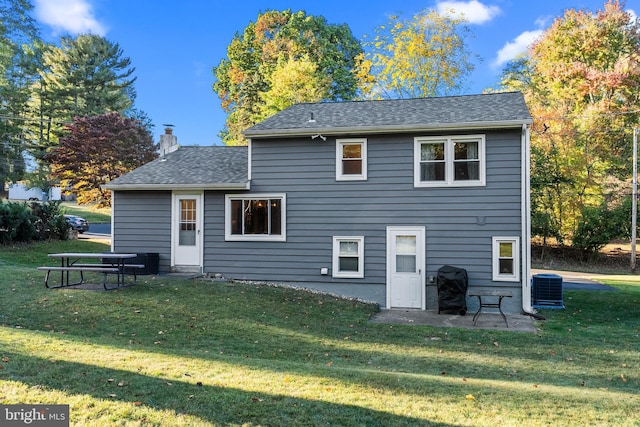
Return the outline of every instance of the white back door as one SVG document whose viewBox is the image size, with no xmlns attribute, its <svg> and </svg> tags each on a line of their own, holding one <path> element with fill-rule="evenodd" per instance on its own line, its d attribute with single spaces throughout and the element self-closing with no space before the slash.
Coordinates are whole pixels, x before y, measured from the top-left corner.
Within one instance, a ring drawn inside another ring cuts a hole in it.
<svg viewBox="0 0 640 427">
<path fill-rule="evenodd" d="M 182 266 L 201 266 L 202 240 L 202 222 L 203 211 L 202 194 L 184 194 L 174 193 L 173 197 L 172 234 L 172 265 L 179 267 Z"/>
<path fill-rule="evenodd" d="M 425 272 L 425 228 L 417 226 L 389 226 L 387 230 L 387 308 L 426 308 L 424 272 Z"/>
</svg>

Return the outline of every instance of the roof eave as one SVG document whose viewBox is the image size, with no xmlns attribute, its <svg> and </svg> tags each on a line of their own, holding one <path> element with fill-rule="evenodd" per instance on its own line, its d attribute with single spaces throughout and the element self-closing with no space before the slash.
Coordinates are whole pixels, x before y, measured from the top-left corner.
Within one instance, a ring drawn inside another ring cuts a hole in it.
<svg viewBox="0 0 640 427">
<path fill-rule="evenodd" d="M 437 130 L 458 130 L 462 129 L 467 130 L 509 128 L 520 128 L 524 125 L 531 125 L 534 121 L 530 118 L 528 119 L 522 119 L 502 121 L 493 121 L 473 122 L 459 123 L 461 122 L 432 124 L 424 126 L 407 125 L 399 126 L 396 125 L 386 126 L 337 127 L 315 128 L 275 129 L 260 131 L 245 131 L 244 134 L 247 138 L 266 137 L 310 136 L 315 134 L 330 135 L 359 134 L 389 133 L 406 132 L 421 132 Z"/>
<path fill-rule="evenodd" d="M 250 190 L 250 181 L 245 182 L 237 183 L 223 183 L 201 184 L 117 184 L 111 185 L 108 183 L 102 186 L 102 189 L 114 191 L 131 191 L 152 190 L 159 191 L 172 190 L 191 191 L 214 190 Z"/>
</svg>

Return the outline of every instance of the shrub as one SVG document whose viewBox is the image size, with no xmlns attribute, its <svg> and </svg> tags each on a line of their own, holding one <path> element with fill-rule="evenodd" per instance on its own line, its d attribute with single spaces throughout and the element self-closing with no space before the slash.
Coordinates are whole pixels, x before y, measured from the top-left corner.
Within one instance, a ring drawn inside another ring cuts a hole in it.
<svg viewBox="0 0 640 427">
<path fill-rule="evenodd" d="M 0 244 L 9 244 L 15 242 L 29 242 L 35 240 L 56 239 L 67 240 L 69 227 L 60 210 L 60 201 L 47 202 L 43 204 L 33 203 L 29 207 L 25 201 L 21 203 L 9 202 L 4 202 L 0 200 Z"/>
<path fill-rule="evenodd" d="M 65 219 L 61 210 L 61 201 L 51 201 L 42 204 L 38 203 L 32 203 L 31 206 L 32 213 L 37 217 L 36 226 L 38 233 L 38 238 L 41 240 L 50 239 L 67 240 L 68 238 L 70 226 Z"/>
<path fill-rule="evenodd" d="M 35 224 L 36 220 L 30 210 L 26 203 L 1 202 L 0 207 L 0 242 L 4 244 L 15 242 L 27 242 L 33 240 L 37 235 Z"/>
<path fill-rule="evenodd" d="M 583 255 L 588 256 L 593 256 L 597 255 L 600 249 L 610 242 L 612 238 L 616 236 L 618 227 L 613 213 L 604 205 L 600 207 L 587 207 L 583 208 L 581 218 L 573 237 L 572 243 L 572 247 L 582 251 Z"/>
</svg>

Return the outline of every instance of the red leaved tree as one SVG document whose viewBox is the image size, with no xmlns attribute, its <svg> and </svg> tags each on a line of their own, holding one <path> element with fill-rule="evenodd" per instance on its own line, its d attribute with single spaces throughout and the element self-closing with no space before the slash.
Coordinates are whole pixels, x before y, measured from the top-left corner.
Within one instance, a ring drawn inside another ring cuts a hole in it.
<svg viewBox="0 0 640 427">
<path fill-rule="evenodd" d="M 138 120 L 124 117 L 117 113 L 107 113 L 91 117 L 76 117 L 72 123 L 66 126 L 67 132 L 60 140 L 60 144 L 45 157 L 50 163 L 52 178 L 60 181 L 61 186 L 68 193 L 75 193 L 79 204 L 94 202 L 103 207 L 111 205 L 111 192 L 100 189 L 102 185 L 156 158 L 156 146 L 150 133 Z"/>
</svg>

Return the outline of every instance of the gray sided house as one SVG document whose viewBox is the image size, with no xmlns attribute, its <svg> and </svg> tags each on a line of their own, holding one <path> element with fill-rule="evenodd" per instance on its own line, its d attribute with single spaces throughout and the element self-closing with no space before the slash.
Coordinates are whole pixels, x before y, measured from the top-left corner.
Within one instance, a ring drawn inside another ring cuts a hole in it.
<svg viewBox="0 0 640 427">
<path fill-rule="evenodd" d="M 436 277 L 441 266 L 450 265 L 467 270 L 469 289 L 509 289 L 514 296 L 504 300 L 503 309 L 507 312 L 531 311 L 530 274 L 529 163 L 529 127 L 533 121 L 520 92 L 438 98 L 297 104 L 246 130 L 249 147 L 182 147 L 104 185 L 113 192 L 113 251 L 159 253 L 160 271 L 191 271 L 233 279 L 293 285 L 376 302 L 388 308 L 438 309 Z"/>
</svg>

